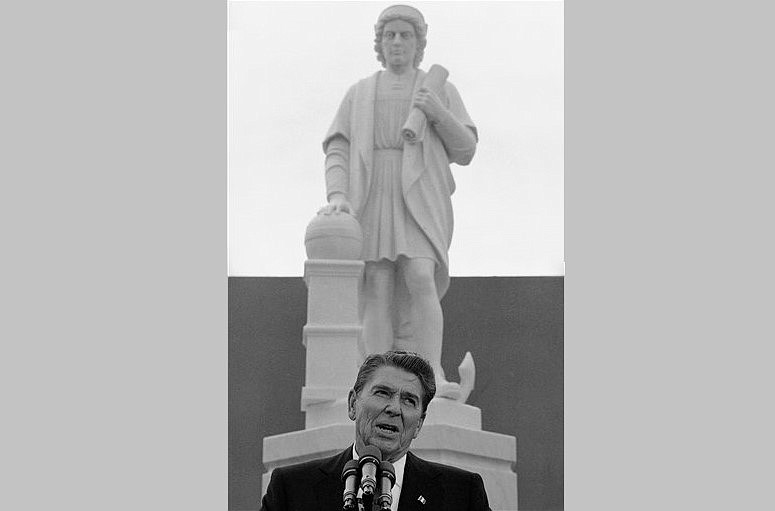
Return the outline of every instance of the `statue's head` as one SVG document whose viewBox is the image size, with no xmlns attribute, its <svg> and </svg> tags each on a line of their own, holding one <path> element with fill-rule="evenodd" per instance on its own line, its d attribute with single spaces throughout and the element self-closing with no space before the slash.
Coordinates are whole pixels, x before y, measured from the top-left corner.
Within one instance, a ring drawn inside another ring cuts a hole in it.
<svg viewBox="0 0 775 511">
<path fill-rule="evenodd" d="M 381 62 L 383 67 L 386 67 L 386 58 L 383 49 L 385 26 L 392 21 L 399 20 L 406 22 L 412 26 L 414 30 L 414 36 L 416 44 L 413 65 L 414 69 L 418 67 L 423 58 L 425 49 L 427 42 L 427 25 L 420 11 L 412 7 L 405 5 L 395 5 L 387 8 L 380 14 L 375 27 L 375 44 L 374 48 L 377 54 L 377 59 Z"/>
</svg>

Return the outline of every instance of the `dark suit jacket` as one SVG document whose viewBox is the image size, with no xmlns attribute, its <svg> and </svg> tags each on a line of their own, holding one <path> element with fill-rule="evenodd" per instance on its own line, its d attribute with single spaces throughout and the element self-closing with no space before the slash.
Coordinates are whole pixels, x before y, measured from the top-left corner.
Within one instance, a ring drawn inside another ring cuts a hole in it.
<svg viewBox="0 0 775 511">
<path fill-rule="evenodd" d="M 482 479 L 478 474 L 445 465 L 424 461 L 408 451 L 405 468 L 403 484 L 398 507 L 399 511 L 490 511 Z M 352 447 L 348 447 L 344 452 L 332 457 L 275 469 L 262 502 L 261 511 L 341 511 L 344 486 L 341 475 L 345 463 L 352 458 Z M 425 498 L 424 504 L 419 500 L 420 495 Z"/>
</svg>

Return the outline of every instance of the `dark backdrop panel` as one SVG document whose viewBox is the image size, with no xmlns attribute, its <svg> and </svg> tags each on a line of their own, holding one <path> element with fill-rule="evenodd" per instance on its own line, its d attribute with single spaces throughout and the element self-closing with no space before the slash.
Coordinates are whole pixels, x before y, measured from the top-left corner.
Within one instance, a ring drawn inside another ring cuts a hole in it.
<svg viewBox="0 0 775 511">
<path fill-rule="evenodd" d="M 517 436 L 517 467 L 520 510 L 561 510 L 563 506 L 563 277 L 454 277 L 443 303 L 445 328 L 443 362 L 448 378 L 457 379 L 457 366 L 467 351 L 471 351 L 476 365 L 476 386 L 467 403 L 482 408 L 483 429 Z M 305 357 L 301 334 L 306 318 L 306 288 L 301 277 L 230 277 L 229 282 L 229 509 L 233 511 L 254 510 L 260 508 L 262 463 L 262 440 L 264 436 L 302 429 L 304 420 L 299 404 L 304 375 Z"/>
</svg>

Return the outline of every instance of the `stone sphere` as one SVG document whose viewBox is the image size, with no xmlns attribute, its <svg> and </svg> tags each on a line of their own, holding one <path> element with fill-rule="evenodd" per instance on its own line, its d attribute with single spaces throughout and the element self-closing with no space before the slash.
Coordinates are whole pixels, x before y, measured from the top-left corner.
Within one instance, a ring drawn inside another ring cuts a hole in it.
<svg viewBox="0 0 775 511">
<path fill-rule="evenodd" d="M 342 212 L 327 215 L 323 214 L 316 215 L 307 226 L 305 237 L 305 245 L 308 258 L 315 259 L 358 260 L 361 255 L 363 240 L 362 230 L 358 221 L 350 214 Z"/>
</svg>

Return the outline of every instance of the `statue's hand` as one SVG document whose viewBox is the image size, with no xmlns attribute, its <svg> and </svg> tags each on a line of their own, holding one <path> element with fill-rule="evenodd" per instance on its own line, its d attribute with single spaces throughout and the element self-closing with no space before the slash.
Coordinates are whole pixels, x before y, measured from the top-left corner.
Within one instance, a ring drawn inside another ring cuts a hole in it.
<svg viewBox="0 0 775 511">
<path fill-rule="evenodd" d="M 352 206 L 342 193 L 333 193 L 331 196 L 327 205 L 321 208 L 318 212 L 318 214 L 330 215 L 331 214 L 337 214 L 343 212 L 352 214 Z"/>
<path fill-rule="evenodd" d="M 413 105 L 423 111 L 430 122 L 439 122 L 446 114 L 447 110 L 436 93 L 425 87 L 421 87 L 418 91 L 414 98 Z"/>
</svg>

